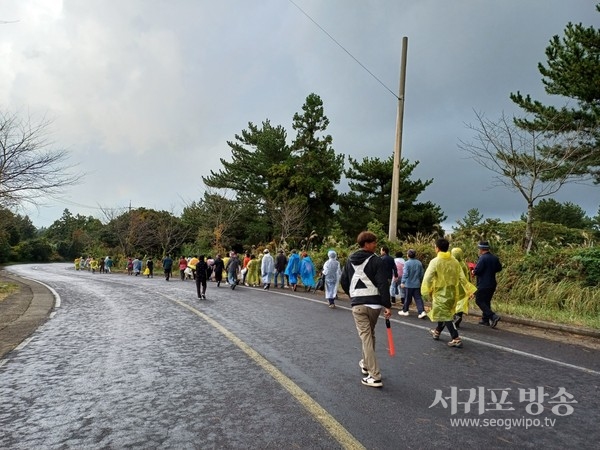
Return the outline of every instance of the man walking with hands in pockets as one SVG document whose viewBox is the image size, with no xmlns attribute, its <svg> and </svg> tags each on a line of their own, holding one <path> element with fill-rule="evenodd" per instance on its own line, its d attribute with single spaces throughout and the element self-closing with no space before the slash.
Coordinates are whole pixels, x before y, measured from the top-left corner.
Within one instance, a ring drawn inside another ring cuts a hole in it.
<svg viewBox="0 0 600 450">
<path fill-rule="evenodd" d="M 388 271 L 381 259 L 376 256 L 374 252 L 377 248 L 377 237 L 372 232 L 364 231 L 358 235 L 357 242 L 361 249 L 350 255 L 341 276 L 341 286 L 345 293 L 351 298 L 352 312 L 356 327 L 362 343 L 362 358 L 358 363 L 364 376 L 361 381 L 365 386 L 381 388 L 383 385 L 375 351 L 375 335 L 374 330 L 382 309 L 387 320 L 392 315 L 388 277 Z"/>
<path fill-rule="evenodd" d="M 482 241 L 478 243 L 479 254 L 479 258 L 472 274 L 477 277 L 477 284 L 476 303 L 482 312 L 482 318 L 479 324 L 489 326 L 495 328 L 501 318 L 492 310 L 491 301 L 497 286 L 496 277 L 496 273 L 502 271 L 502 265 L 498 257 L 490 252 L 490 245 L 488 241 Z"/>
</svg>

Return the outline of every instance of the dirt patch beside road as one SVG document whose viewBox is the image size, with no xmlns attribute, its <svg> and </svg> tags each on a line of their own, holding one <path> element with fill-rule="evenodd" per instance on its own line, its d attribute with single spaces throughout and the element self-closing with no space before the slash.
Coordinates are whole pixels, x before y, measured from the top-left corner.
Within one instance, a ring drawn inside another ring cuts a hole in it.
<svg viewBox="0 0 600 450">
<path fill-rule="evenodd" d="M 0 303 L 13 293 L 18 291 L 20 287 L 16 284 L 7 280 L 7 279 L 0 276 Z"/>
<path fill-rule="evenodd" d="M 54 295 L 44 285 L 2 272 L 0 276 L 0 285 L 12 285 L 11 290 L 0 302 L 0 359 L 11 351 L 37 330 L 38 327 L 46 321 L 54 305 Z"/>
</svg>

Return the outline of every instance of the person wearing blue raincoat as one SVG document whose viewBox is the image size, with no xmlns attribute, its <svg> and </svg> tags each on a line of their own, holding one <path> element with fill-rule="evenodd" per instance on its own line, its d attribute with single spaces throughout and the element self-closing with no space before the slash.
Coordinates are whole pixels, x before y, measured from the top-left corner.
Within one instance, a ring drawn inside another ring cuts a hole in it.
<svg viewBox="0 0 600 450">
<path fill-rule="evenodd" d="M 300 273 L 303 284 L 306 292 L 315 287 L 315 278 L 316 272 L 314 264 L 312 260 L 309 255 L 303 251 L 300 266 Z"/>
<path fill-rule="evenodd" d="M 300 257 L 295 249 L 294 249 L 289 257 L 287 266 L 285 270 L 285 275 L 288 275 L 289 283 L 293 290 L 296 291 L 297 286 L 298 282 L 298 278 L 300 274 Z"/>
</svg>

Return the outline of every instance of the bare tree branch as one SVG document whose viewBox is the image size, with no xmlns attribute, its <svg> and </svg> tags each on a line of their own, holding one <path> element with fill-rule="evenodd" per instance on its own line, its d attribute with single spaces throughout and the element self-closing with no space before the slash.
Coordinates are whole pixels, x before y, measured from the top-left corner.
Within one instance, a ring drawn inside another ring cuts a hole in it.
<svg viewBox="0 0 600 450">
<path fill-rule="evenodd" d="M 41 202 L 40 198 L 58 194 L 65 187 L 78 183 L 82 176 L 68 173 L 76 166 L 66 164 L 69 155 L 67 150 L 54 147 L 53 143 L 48 139 L 51 122 L 44 118 L 40 122 L 35 122 L 29 117 L 23 120 L 15 113 L 0 112 L 0 207 L 11 207 L 20 206 L 26 203 L 38 206 Z"/>
<path fill-rule="evenodd" d="M 534 204 L 540 199 L 555 194 L 564 184 L 578 180 L 590 180 L 591 176 L 581 175 L 578 165 L 588 157 L 580 151 L 581 131 L 553 130 L 536 131 L 519 128 L 513 119 L 509 120 L 504 114 L 496 121 L 487 120 L 483 114 L 475 112 L 477 122 L 466 126 L 476 134 L 472 142 L 460 141 L 459 148 L 470 154 L 474 161 L 494 173 L 493 184 L 497 186 L 503 186 L 520 193 L 527 203 L 527 222 L 525 242 L 528 251 L 532 244 L 532 212 Z M 561 156 L 557 158 L 555 150 L 561 148 Z"/>
<path fill-rule="evenodd" d="M 276 232 L 279 236 L 280 242 L 279 246 L 283 248 L 287 248 L 287 239 L 295 237 L 299 237 L 306 223 L 306 219 L 309 213 L 308 208 L 304 202 L 297 199 L 291 199 L 286 198 L 279 202 L 267 204 L 267 211 L 271 218 Z"/>
</svg>

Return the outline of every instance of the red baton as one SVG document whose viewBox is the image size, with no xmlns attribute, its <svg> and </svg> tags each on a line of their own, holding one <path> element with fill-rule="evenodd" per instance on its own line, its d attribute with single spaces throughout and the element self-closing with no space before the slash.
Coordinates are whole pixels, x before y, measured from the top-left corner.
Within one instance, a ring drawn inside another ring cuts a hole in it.
<svg viewBox="0 0 600 450">
<path fill-rule="evenodd" d="M 390 321 L 389 319 L 385 319 L 388 341 L 388 347 L 390 356 L 394 356 L 395 354 L 395 349 L 394 345 L 393 338 Z"/>
</svg>

